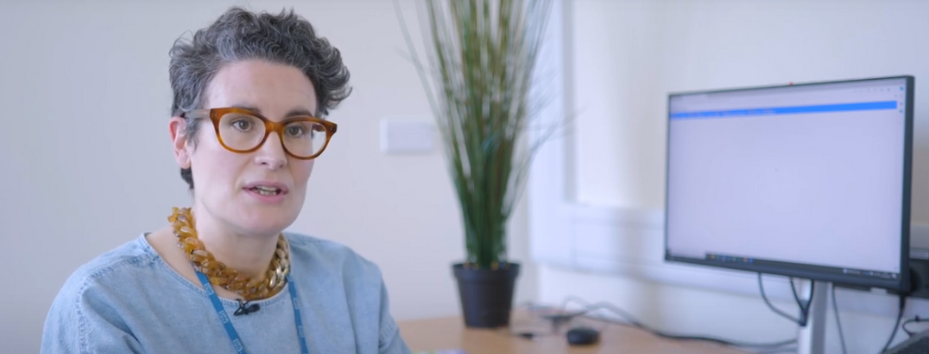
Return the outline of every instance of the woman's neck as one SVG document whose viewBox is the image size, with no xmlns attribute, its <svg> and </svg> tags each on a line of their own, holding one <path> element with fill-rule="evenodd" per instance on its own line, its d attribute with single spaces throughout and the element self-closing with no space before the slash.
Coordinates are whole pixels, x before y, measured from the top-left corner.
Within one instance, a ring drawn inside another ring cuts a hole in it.
<svg viewBox="0 0 929 354">
<path fill-rule="evenodd" d="M 203 212 L 201 208 L 195 207 L 192 211 L 198 237 L 203 244 L 206 250 L 212 254 L 216 260 L 235 270 L 240 274 L 249 276 L 254 280 L 263 280 L 276 250 L 278 241 L 278 234 L 266 235 L 247 235 L 229 230 L 228 226 L 212 217 L 208 212 Z"/>
</svg>

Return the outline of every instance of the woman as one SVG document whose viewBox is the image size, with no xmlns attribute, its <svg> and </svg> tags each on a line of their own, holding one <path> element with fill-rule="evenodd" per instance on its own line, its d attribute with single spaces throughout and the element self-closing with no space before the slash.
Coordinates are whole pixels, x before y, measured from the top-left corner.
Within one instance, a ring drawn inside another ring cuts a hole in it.
<svg viewBox="0 0 929 354">
<path fill-rule="evenodd" d="M 191 207 L 165 211 L 170 225 L 146 234 L 85 264 L 69 278 L 52 305 L 44 329 L 42 353 L 410 353 L 388 311 L 388 296 L 378 267 L 342 245 L 284 231 L 300 213 L 315 158 L 324 151 L 337 126 L 320 118 L 349 95 L 349 75 L 338 50 L 316 35 L 310 23 L 290 12 L 273 15 L 232 8 L 206 29 L 198 31 L 190 41 L 177 41 L 171 51 L 170 78 L 174 95 L 169 130 L 182 178 L 189 184 L 194 199 Z"/>
</svg>

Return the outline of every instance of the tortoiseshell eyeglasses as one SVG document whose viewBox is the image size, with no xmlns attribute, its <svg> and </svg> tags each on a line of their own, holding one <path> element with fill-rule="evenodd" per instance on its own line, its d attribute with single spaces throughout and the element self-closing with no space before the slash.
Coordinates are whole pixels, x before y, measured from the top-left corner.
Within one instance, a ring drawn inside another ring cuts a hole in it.
<svg viewBox="0 0 929 354">
<path fill-rule="evenodd" d="M 312 159 L 317 157 L 325 150 L 331 138 L 337 132 L 337 124 L 322 119 L 307 115 L 290 117 L 280 122 L 274 122 L 257 113 L 247 109 L 234 107 L 195 110 L 185 113 L 182 117 L 188 119 L 208 118 L 212 121 L 218 140 L 223 147 L 230 151 L 238 153 L 248 153 L 258 150 L 272 132 L 277 133 L 282 143 L 283 148 L 286 153 L 298 159 Z"/>
</svg>

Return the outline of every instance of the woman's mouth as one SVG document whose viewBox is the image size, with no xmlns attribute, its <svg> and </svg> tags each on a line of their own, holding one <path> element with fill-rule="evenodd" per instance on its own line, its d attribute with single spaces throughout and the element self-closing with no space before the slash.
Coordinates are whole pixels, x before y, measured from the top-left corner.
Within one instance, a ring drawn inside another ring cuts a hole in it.
<svg viewBox="0 0 929 354">
<path fill-rule="evenodd" d="M 247 189 L 257 193 L 264 196 L 273 196 L 282 194 L 283 190 L 279 188 L 270 186 L 255 186 Z"/>
<path fill-rule="evenodd" d="M 289 191 L 286 184 L 269 181 L 258 181 L 247 184 L 243 188 L 247 193 L 262 203 L 277 204 L 284 201 Z"/>
</svg>

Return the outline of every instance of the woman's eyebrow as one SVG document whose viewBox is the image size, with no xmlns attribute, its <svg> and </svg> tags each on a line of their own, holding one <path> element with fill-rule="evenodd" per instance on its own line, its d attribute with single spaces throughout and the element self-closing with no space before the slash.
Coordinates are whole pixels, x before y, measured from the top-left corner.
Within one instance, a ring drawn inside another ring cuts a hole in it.
<svg viewBox="0 0 929 354">
<path fill-rule="evenodd" d="M 295 108 L 297 109 L 293 109 L 287 113 L 286 117 L 297 116 L 302 116 L 306 115 L 315 117 L 315 114 L 306 109 L 302 108 Z"/>
<path fill-rule="evenodd" d="M 257 107 L 255 107 L 247 105 L 233 105 L 230 107 L 237 108 L 247 110 L 258 114 L 262 114 L 260 109 Z"/>
<path fill-rule="evenodd" d="M 296 108 L 289 111 L 284 117 L 301 116 L 306 115 L 311 116 L 315 116 L 315 114 L 308 110 L 304 108 Z M 248 110 L 258 114 L 262 114 L 261 110 L 257 107 L 246 105 L 234 105 L 231 107 L 238 108 Z"/>
</svg>

